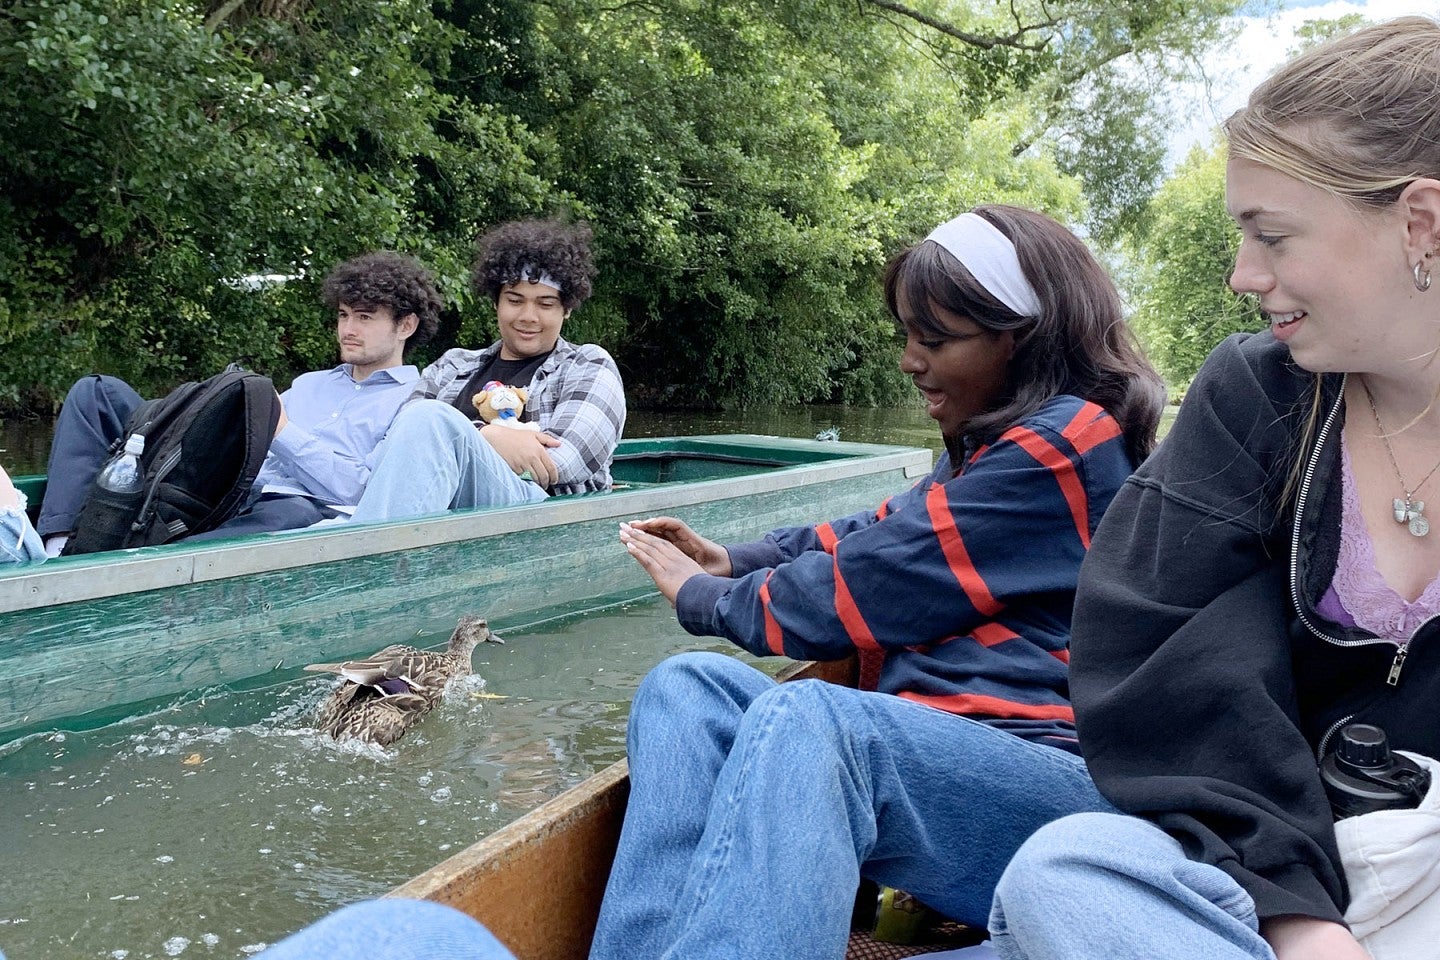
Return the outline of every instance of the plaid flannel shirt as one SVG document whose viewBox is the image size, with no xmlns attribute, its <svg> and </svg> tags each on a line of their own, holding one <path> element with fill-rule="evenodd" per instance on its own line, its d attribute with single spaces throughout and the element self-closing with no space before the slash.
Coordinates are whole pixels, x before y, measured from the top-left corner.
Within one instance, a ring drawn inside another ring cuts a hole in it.
<svg viewBox="0 0 1440 960">
<path fill-rule="evenodd" d="M 548 451 L 558 468 L 559 478 L 550 491 L 553 495 L 607 490 L 611 487 L 610 464 L 625 421 L 626 405 L 619 370 L 608 352 L 594 344 L 575 345 L 559 337 L 552 353 L 536 371 L 527 387 L 526 409 L 543 430 L 562 441 L 562 445 Z M 499 341 L 481 350 L 451 349 L 425 369 L 407 402 L 429 398 L 452 404 L 478 369 L 500 351 Z"/>
</svg>

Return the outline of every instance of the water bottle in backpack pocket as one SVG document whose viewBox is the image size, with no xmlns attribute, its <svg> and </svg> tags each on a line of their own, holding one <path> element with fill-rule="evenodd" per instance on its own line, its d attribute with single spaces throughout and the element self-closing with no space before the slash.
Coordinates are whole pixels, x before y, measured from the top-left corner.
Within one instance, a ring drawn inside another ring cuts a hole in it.
<svg viewBox="0 0 1440 960">
<path fill-rule="evenodd" d="M 145 438 L 139 434 L 130 434 L 126 440 L 122 449 L 114 455 L 98 474 L 96 480 L 97 488 L 117 495 L 144 492 L 144 472 L 139 459 L 144 452 Z"/>
</svg>

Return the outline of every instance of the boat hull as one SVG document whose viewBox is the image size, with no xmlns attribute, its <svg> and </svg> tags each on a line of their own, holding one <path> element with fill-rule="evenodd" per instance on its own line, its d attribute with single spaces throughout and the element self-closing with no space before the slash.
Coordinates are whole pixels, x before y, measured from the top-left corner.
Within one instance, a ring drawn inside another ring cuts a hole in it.
<svg viewBox="0 0 1440 960">
<path fill-rule="evenodd" d="M 718 541 L 743 541 L 785 524 L 820 521 L 871 507 L 929 471 L 930 451 L 889 446 L 729 436 L 625 442 L 632 455 L 670 447 L 714 454 L 725 476 L 687 481 L 716 471 L 682 455 L 667 459 L 659 475 L 613 493 L 563 498 L 524 507 L 462 512 L 363 527 L 310 530 L 197 545 L 180 544 L 62 560 L 0 573 L 0 658 L 7 666 L 7 683 L 0 687 L 0 742 L 37 730 L 96 726 L 145 704 L 219 684 L 260 686 L 294 679 L 303 663 L 337 659 L 395 642 L 447 633 L 460 614 L 476 611 L 502 627 L 642 596 L 654 588 L 639 566 L 627 560 L 615 537 L 618 521 L 664 513 L 681 517 Z M 750 461 L 773 464 L 756 472 Z"/>
</svg>

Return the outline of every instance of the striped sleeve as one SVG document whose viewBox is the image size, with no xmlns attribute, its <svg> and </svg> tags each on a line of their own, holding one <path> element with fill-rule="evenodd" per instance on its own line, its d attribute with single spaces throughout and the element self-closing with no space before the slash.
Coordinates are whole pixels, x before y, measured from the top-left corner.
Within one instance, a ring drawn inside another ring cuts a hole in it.
<svg viewBox="0 0 1440 960">
<path fill-rule="evenodd" d="M 903 493 L 889 497 L 873 510 L 866 510 L 816 525 L 784 528 L 773 531 L 761 540 L 746 544 L 727 545 L 736 576 L 742 576 L 758 569 L 791 561 L 812 550 L 833 554 L 840 540 L 883 519 L 893 511 L 901 508 L 913 498 L 918 499 L 936 478 L 950 475 L 948 454 L 943 456 L 931 474 Z"/>
<path fill-rule="evenodd" d="M 1012 428 L 972 460 L 963 473 L 943 482 L 934 476 L 881 519 L 839 537 L 832 551 L 811 550 L 786 563 L 733 580 L 700 585 L 687 597 L 681 620 L 692 631 L 720 634 L 756 654 L 781 654 L 798 659 L 839 659 L 855 651 L 897 649 L 965 634 L 996 618 L 1012 603 L 1072 590 L 1096 521 L 1130 467 L 1117 424 L 1096 405 L 1075 401 L 1057 427 L 1038 422 Z M 1103 462 L 1105 502 L 1093 503 L 1086 474 L 1096 460 Z M 691 606 L 710 603 L 708 611 Z"/>
</svg>

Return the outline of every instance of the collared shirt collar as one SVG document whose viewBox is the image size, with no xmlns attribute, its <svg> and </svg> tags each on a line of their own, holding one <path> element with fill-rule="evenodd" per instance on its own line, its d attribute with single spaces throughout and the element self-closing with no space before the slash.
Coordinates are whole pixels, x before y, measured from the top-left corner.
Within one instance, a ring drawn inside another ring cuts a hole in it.
<svg viewBox="0 0 1440 960">
<path fill-rule="evenodd" d="M 374 381 L 378 378 L 390 380 L 397 383 L 409 383 L 419 379 L 419 369 L 412 365 L 401 365 L 373 372 L 364 382 Z M 353 380 L 352 365 L 347 363 L 342 363 L 331 369 L 333 373 L 337 373 Z"/>
</svg>

